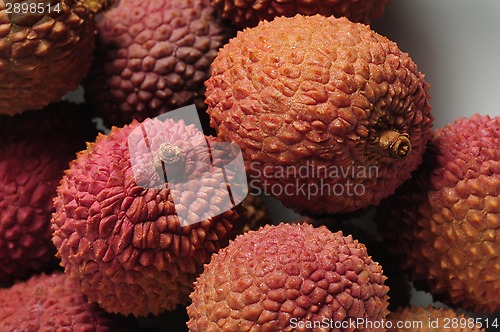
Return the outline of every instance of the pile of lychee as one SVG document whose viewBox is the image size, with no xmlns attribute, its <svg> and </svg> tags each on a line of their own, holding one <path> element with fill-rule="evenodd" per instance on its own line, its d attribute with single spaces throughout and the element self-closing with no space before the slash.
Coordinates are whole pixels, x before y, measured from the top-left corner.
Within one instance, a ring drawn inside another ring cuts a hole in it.
<svg viewBox="0 0 500 332">
<path fill-rule="evenodd" d="M 122 0 L 118 2 L 101 0 L 32 1 L 0 1 L 0 331 L 135 331 L 160 315 L 163 332 L 176 328 L 193 331 L 394 331 L 398 321 L 422 319 L 424 331 L 428 321 L 441 317 L 468 322 L 457 330 L 482 330 L 468 315 L 499 313 L 500 309 L 500 117 L 474 115 L 433 131 L 428 82 L 407 53 L 368 26 L 371 17 L 380 17 L 388 0 L 296 1 Z M 223 193 L 240 191 L 232 181 L 233 173 L 214 174 L 219 162 L 230 163 L 232 154 L 220 153 L 215 146 L 226 142 L 234 144 L 243 157 L 249 196 L 222 210 Z M 410 282 L 450 308 L 446 309 L 410 307 Z M 303 215 L 299 221 L 269 215 L 262 196 L 272 197 Z M 368 232 L 344 221 L 361 214 L 375 206 L 378 234 Z M 168 117 L 177 108 L 196 104 L 200 126 L 184 118 Z M 85 99 L 78 104 L 62 100 L 81 83 Z M 184 215 L 197 221 L 185 224 Z"/>
</svg>

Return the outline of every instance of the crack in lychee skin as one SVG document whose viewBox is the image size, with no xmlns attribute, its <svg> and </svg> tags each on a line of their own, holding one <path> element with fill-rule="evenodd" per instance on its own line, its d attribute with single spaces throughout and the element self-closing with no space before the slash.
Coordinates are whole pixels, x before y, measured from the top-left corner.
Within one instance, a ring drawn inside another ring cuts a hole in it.
<svg viewBox="0 0 500 332">
<path fill-rule="evenodd" d="M 401 134 L 396 131 L 389 130 L 382 133 L 378 139 L 378 143 L 380 147 L 384 152 L 388 152 L 389 156 L 395 159 L 398 159 L 406 157 L 411 153 L 412 149 L 411 141 L 409 139 L 409 134 Z"/>
<path fill-rule="evenodd" d="M 165 185 L 169 182 L 177 181 L 182 172 L 185 165 L 185 157 L 182 152 L 180 148 L 174 145 L 169 142 L 165 142 L 161 144 L 156 153 L 155 159 L 158 160 L 158 166 L 160 166 L 160 171 L 162 174 Z"/>
</svg>

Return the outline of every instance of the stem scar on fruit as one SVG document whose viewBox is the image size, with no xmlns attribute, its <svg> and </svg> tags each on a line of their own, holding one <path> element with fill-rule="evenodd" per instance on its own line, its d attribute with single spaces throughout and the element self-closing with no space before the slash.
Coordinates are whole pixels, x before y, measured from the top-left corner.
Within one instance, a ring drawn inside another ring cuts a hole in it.
<svg viewBox="0 0 500 332">
<path fill-rule="evenodd" d="M 161 144 L 159 149 L 158 152 L 158 156 L 160 160 L 168 164 L 173 164 L 178 162 L 182 160 L 183 159 L 181 150 L 179 147 L 169 144 L 171 143 L 166 142 Z"/>
<path fill-rule="evenodd" d="M 387 130 L 382 132 L 380 136 L 376 142 L 382 149 L 388 151 L 390 157 L 397 159 L 403 158 L 411 153 L 412 147 L 408 134 L 402 134 L 396 131 L 391 130 Z"/>
</svg>

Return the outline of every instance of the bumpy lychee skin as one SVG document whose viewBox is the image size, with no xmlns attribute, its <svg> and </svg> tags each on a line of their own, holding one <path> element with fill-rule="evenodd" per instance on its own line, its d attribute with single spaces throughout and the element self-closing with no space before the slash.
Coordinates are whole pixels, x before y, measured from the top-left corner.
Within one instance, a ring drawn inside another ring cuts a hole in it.
<svg viewBox="0 0 500 332">
<path fill-rule="evenodd" d="M 195 127 L 168 119 L 164 121 L 154 118 L 140 123 L 136 121 L 122 128 L 113 127 L 107 136 L 101 135 L 72 162 L 57 190 L 58 194 L 55 200 L 56 211 L 53 215 L 54 242 L 66 273 L 79 283 L 83 292 L 107 311 L 142 316 L 173 309 L 179 304 L 185 304 L 192 289 L 195 278 L 201 271 L 204 263 L 209 261 L 211 254 L 227 243 L 232 234 L 238 231 L 238 214 L 236 210 L 222 211 L 200 222 L 182 227 L 178 213 L 180 209 L 188 211 L 190 216 L 216 210 L 220 203 L 218 196 L 209 195 L 203 196 L 206 190 L 225 183 L 223 178 L 207 177 L 204 173 L 210 153 L 200 157 L 196 150 L 199 146 L 193 140 L 200 138 Z M 131 153 L 133 146 L 129 145 L 129 135 L 147 130 L 147 151 Z M 174 203 L 172 183 L 187 182 L 182 190 L 183 206 L 179 207 Z M 164 166 L 167 170 L 167 184 L 161 174 L 156 172 L 158 165 L 160 173 Z M 138 168 L 132 168 L 132 155 L 137 162 Z M 156 158 L 160 158 L 163 162 L 158 164 Z"/>
<path fill-rule="evenodd" d="M 388 294 L 389 298 L 389 303 L 388 310 L 393 311 L 400 307 L 406 307 L 410 304 L 412 288 L 409 279 L 408 273 L 400 268 L 398 260 L 388 252 L 388 246 L 379 234 L 357 226 L 350 218 L 344 219 L 340 216 L 336 214 L 335 218 L 317 219 L 307 218 L 303 221 L 315 225 L 325 225 L 330 231 L 335 232 L 342 231 L 344 236 L 349 235 L 365 245 L 371 257 L 382 266 L 386 277 L 385 283 L 389 288 Z"/>
<path fill-rule="evenodd" d="M 11 117 L 6 115 L 0 116 L 0 284 L 10 284 L 13 280 L 27 277 L 31 272 L 41 270 L 57 264 L 54 257 L 55 249 L 51 241 L 50 217 L 54 210 L 53 202 L 58 184 L 70 162 L 81 149 L 85 148 L 85 141 L 95 138 L 97 132 L 89 114 L 75 105 L 66 102 L 62 102 L 50 106 L 40 111 L 31 111 Z"/>
<path fill-rule="evenodd" d="M 66 93 L 77 88 L 81 80 L 87 73 L 91 65 L 96 33 L 94 15 L 109 5 L 113 1 L 97 0 L 76 0 L 54 1 L 45 0 L 33 2 L 24 1 L 0 1 L 0 114 L 12 115 L 29 110 L 37 110 L 59 100 Z"/>
<path fill-rule="evenodd" d="M 391 322 L 392 328 L 386 329 L 390 332 L 395 331 L 420 332 L 429 332 L 434 331 L 438 332 L 442 331 L 459 332 L 476 332 L 485 331 L 485 329 L 481 328 L 481 324 L 476 324 L 476 320 L 463 314 L 459 314 L 451 309 L 437 308 L 431 306 L 423 307 L 411 306 L 413 307 L 401 308 L 396 311 L 391 313 L 386 319 Z M 419 324 L 422 324 L 410 327 L 410 325 L 406 328 L 396 328 L 397 324 Z"/>
<path fill-rule="evenodd" d="M 124 321 L 117 317 L 106 313 L 95 304 L 88 303 L 87 299 L 78 289 L 76 284 L 68 279 L 66 275 L 62 273 L 57 274 L 34 276 L 27 281 L 18 283 L 8 289 L 0 289 L 0 331 L 21 331 L 26 332 L 49 331 L 77 331 L 100 332 L 129 331 Z"/>
<path fill-rule="evenodd" d="M 424 158 L 424 164 L 415 173 L 411 180 L 404 184 L 395 194 L 382 203 L 377 215 L 377 219 L 394 252 L 402 261 L 402 267 L 410 271 L 415 284 L 419 287 L 430 291 L 439 300 L 476 312 L 494 312 L 500 310 L 500 300 L 498 294 L 500 286 L 500 119 L 476 115 L 470 118 L 458 120 L 454 123 L 436 131 Z"/>
<path fill-rule="evenodd" d="M 127 125 L 132 119 L 143 120 L 194 103 L 201 108 L 203 104 L 204 82 L 209 76 L 210 64 L 216 56 L 218 50 L 229 38 L 228 31 L 215 9 L 210 6 L 210 0 L 122 0 L 118 7 L 105 13 L 103 19 L 98 25 L 99 35 L 96 59 L 88 78 L 84 82 L 86 99 L 95 106 L 99 113 L 109 125 Z"/>
<path fill-rule="evenodd" d="M 241 1 L 229 0 L 212 0 L 212 4 L 221 11 L 224 18 L 229 19 L 238 27 L 253 27 L 263 20 L 272 21 L 275 17 L 282 16 L 292 17 L 297 14 L 308 15 L 320 14 L 324 16 L 344 16 L 354 22 L 359 22 L 369 24 L 372 18 L 377 18 L 382 16 L 385 6 L 390 0 L 367 0 L 363 1 L 355 0 L 272 0 L 268 1 L 252 0 Z"/>
<path fill-rule="evenodd" d="M 365 246 L 353 240 L 351 236 L 344 237 L 341 232 L 332 233 L 325 227 L 316 228 L 306 224 L 281 224 L 277 226 L 267 225 L 257 231 L 251 231 L 239 236 L 227 247 L 214 254 L 211 261 L 197 280 L 194 291 L 190 296 L 193 303 L 187 308 L 190 319 L 188 326 L 191 331 L 293 331 L 294 327 L 291 322 L 307 322 L 326 320 L 342 321 L 359 318 L 365 318 L 371 320 L 383 320 L 388 313 L 387 292 L 381 267 L 368 256 Z M 359 325 L 360 330 L 370 331 Z"/>
<path fill-rule="evenodd" d="M 396 44 L 370 30 L 368 26 L 351 22 L 344 18 L 298 15 L 292 18 L 277 18 L 271 22 L 262 22 L 255 28 L 240 32 L 219 53 L 212 66 L 212 77 L 207 81 L 206 101 L 211 119 L 211 126 L 215 128 L 220 139 L 233 142 L 240 146 L 247 163 L 251 183 L 257 184 L 262 192 L 275 196 L 287 206 L 317 214 L 347 212 L 375 204 L 395 190 L 421 162 L 422 153 L 429 138 L 432 119 L 429 102 L 428 85 L 410 57 L 399 50 Z"/>
</svg>

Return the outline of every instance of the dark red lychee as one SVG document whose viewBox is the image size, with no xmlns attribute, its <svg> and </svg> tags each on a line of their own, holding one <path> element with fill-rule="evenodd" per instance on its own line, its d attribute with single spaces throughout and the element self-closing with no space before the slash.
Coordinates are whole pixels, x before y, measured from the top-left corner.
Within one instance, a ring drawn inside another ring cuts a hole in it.
<svg viewBox="0 0 500 332">
<path fill-rule="evenodd" d="M 215 151 L 208 153 L 205 144 L 207 139 L 195 126 L 167 119 L 163 121 L 155 117 L 140 123 L 136 121 L 122 128 L 113 127 L 107 136 L 101 135 L 76 157 L 57 189 L 58 195 L 55 200 L 56 211 L 53 215 L 53 240 L 66 273 L 77 282 L 90 301 L 95 301 L 107 311 L 143 316 L 173 309 L 179 304 L 186 304 L 195 278 L 210 259 L 210 255 L 226 244 L 232 235 L 239 231 L 237 210 L 221 210 L 222 195 L 210 194 L 218 188 L 226 192 L 226 177 L 220 174 L 207 176 Z M 190 218 L 198 218 L 202 222 L 184 224 L 180 216 L 184 213 Z"/>
<path fill-rule="evenodd" d="M 65 170 L 78 151 L 85 148 L 85 141 L 95 138 L 97 131 L 89 113 L 73 104 L 63 102 L 49 106 L 42 111 L 28 112 L 14 116 L 0 116 L 0 283 L 11 283 L 14 279 L 26 278 L 30 273 L 55 265 L 55 249 L 51 241 L 50 217 L 53 211 L 53 198 L 56 194 L 56 188 Z"/>
<path fill-rule="evenodd" d="M 122 332 L 137 330 L 121 317 L 108 314 L 96 305 L 88 303 L 87 299 L 78 289 L 77 285 L 68 279 L 65 274 L 59 274 L 34 276 L 25 282 L 20 282 L 8 289 L 0 289 L 0 330 L 5 332 L 16 331 L 28 332 L 53 331 Z"/>
<path fill-rule="evenodd" d="M 230 32 L 208 0 L 122 0 L 119 5 L 104 14 L 101 22 L 97 25 L 99 34 L 95 61 L 88 77 L 84 82 L 86 100 L 93 105 L 108 125 L 124 126 L 134 119 L 141 121 L 178 108 L 195 103 L 199 108 L 203 108 L 204 81 L 209 77 L 210 64 L 215 57 L 219 48 L 228 40 Z"/>
</svg>

